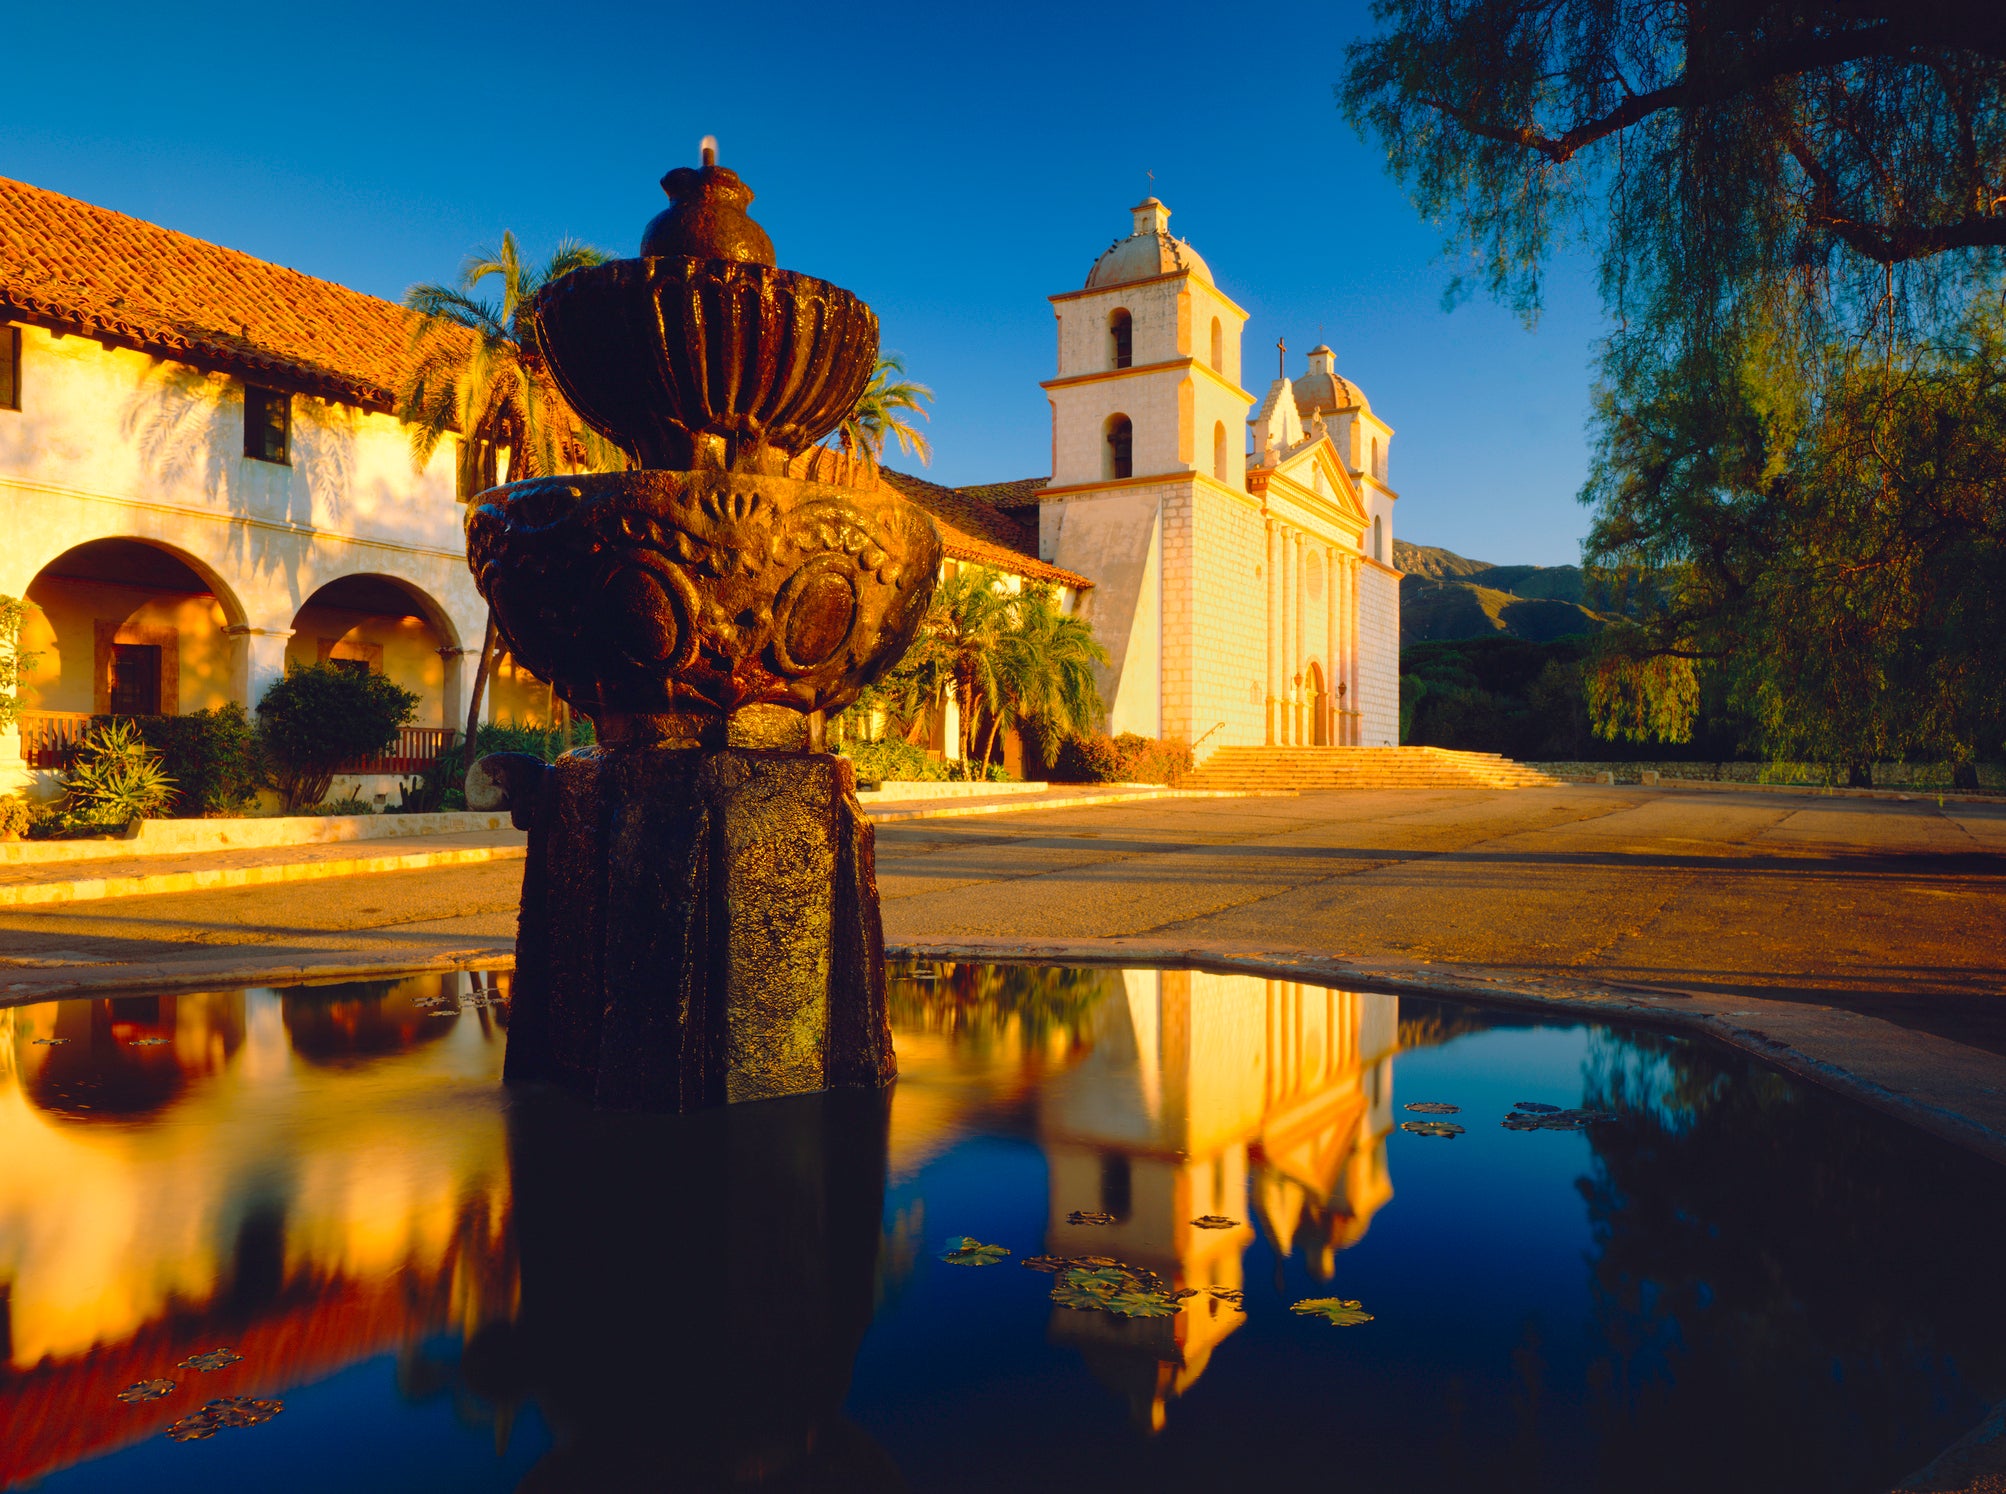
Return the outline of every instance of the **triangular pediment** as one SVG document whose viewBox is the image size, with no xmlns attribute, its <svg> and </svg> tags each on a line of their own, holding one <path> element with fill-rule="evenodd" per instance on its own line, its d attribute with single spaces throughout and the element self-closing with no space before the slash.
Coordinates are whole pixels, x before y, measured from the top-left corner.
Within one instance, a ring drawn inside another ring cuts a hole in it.
<svg viewBox="0 0 2006 1494">
<path fill-rule="evenodd" d="M 1292 492 L 1327 506 L 1361 530 L 1369 523 L 1369 516 L 1357 482 L 1345 466 L 1328 432 L 1291 451 L 1276 463 L 1270 481 L 1285 483 Z"/>
</svg>

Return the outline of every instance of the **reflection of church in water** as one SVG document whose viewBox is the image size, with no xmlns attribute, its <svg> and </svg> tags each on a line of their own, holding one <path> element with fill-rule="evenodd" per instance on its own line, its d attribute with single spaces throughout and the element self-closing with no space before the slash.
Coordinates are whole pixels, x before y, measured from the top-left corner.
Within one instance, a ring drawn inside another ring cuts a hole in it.
<svg viewBox="0 0 2006 1494">
<path fill-rule="evenodd" d="M 1242 1257 L 1260 1229 L 1278 1256 L 1303 1255 L 1313 1277 L 1329 1279 L 1338 1252 L 1359 1240 L 1392 1192 L 1384 1141 L 1392 1125 L 1392 1060 L 1398 1046 L 1398 998 L 1243 976 L 1170 971 L 1127 971 L 1095 1012 L 1098 1033 L 1086 1058 L 1044 1088 L 1038 1127 L 1051 1178 L 1046 1249 L 1063 1254 L 1104 1254 L 1150 1269 L 1181 1287 L 1242 1287 Z M 1198 1380 L 1214 1348 L 1241 1324 L 1243 1316 L 1202 1292 L 1174 1318 L 1139 1320 L 1054 1308 L 1053 1337 L 1077 1345 L 1097 1375 L 1127 1398 L 1139 1422 L 1161 1427 L 1168 1402 Z M 1099 1210 L 1115 1217 L 1111 1226 L 1068 1225 L 1073 1210 Z M 1233 1229 L 1201 1229 L 1190 1221 L 1208 1213 L 1240 1221 Z"/>
</svg>

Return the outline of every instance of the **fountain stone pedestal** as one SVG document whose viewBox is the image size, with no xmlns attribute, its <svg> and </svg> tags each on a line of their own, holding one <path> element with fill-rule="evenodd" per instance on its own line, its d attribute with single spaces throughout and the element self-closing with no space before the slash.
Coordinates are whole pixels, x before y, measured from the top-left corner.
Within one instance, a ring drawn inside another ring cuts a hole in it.
<svg viewBox="0 0 2006 1494">
<path fill-rule="evenodd" d="M 856 800 L 850 764 L 823 751 L 823 722 L 904 655 L 926 613 L 941 559 L 931 519 L 895 494 L 789 477 L 788 462 L 846 418 L 876 367 L 876 317 L 847 291 L 772 267 L 770 243 L 742 212 L 751 192 L 708 158 L 664 179 L 675 205 L 647 230 L 642 257 L 571 272 L 538 294 L 530 319 L 554 380 L 582 419 L 621 445 L 638 465 L 626 472 L 527 479 L 482 493 L 468 511 L 468 560 L 511 654 L 594 722 L 599 742 L 550 764 L 516 753 L 483 757 L 467 780 L 470 805 L 507 808 L 529 838 L 506 1064 L 509 1081 L 551 1081 L 607 1107 L 675 1111 L 845 1086 L 881 1086 L 894 1077 L 872 833 Z"/>
</svg>

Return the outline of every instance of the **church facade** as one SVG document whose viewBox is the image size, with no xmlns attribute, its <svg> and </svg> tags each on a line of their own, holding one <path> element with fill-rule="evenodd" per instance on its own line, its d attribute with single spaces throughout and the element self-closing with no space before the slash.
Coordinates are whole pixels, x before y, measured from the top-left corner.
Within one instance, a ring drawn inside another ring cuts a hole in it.
<svg viewBox="0 0 2006 1494">
<path fill-rule="evenodd" d="M 1113 730 L 1191 741 L 1201 759 L 1224 745 L 1397 745 L 1399 574 L 1392 564 L 1395 493 L 1386 479 L 1392 430 L 1335 367 L 1334 353 L 1319 345 L 1293 380 L 1280 368 L 1258 403 L 1244 385 L 1241 338 L 1247 314 L 1219 289 L 1202 257 L 1168 232 L 1169 210 L 1153 197 L 1133 209 L 1133 231 L 1099 256 L 1081 289 L 1055 295 L 1057 375 L 1044 383 L 1052 417 L 1052 476 L 1036 493 L 1039 558 L 1093 581 L 1082 602 L 1110 658 L 1101 680 Z"/>
</svg>

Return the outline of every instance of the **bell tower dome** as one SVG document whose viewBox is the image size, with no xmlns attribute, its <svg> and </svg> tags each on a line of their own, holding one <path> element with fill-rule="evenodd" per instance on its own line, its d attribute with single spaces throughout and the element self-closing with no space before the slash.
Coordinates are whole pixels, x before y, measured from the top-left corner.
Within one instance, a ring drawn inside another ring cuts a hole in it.
<svg viewBox="0 0 2006 1494">
<path fill-rule="evenodd" d="M 1113 242 L 1092 264 L 1083 289 L 1051 297 L 1058 324 L 1057 376 L 1044 384 L 1054 412 L 1052 487 L 1063 488 L 1193 474 L 1245 490 L 1244 429 L 1250 399 L 1240 387 L 1240 340 L 1246 314 L 1216 288 L 1208 265 L 1189 243 L 1169 234 L 1170 209 L 1153 196 L 1131 208 L 1132 233 Z"/>
</svg>

